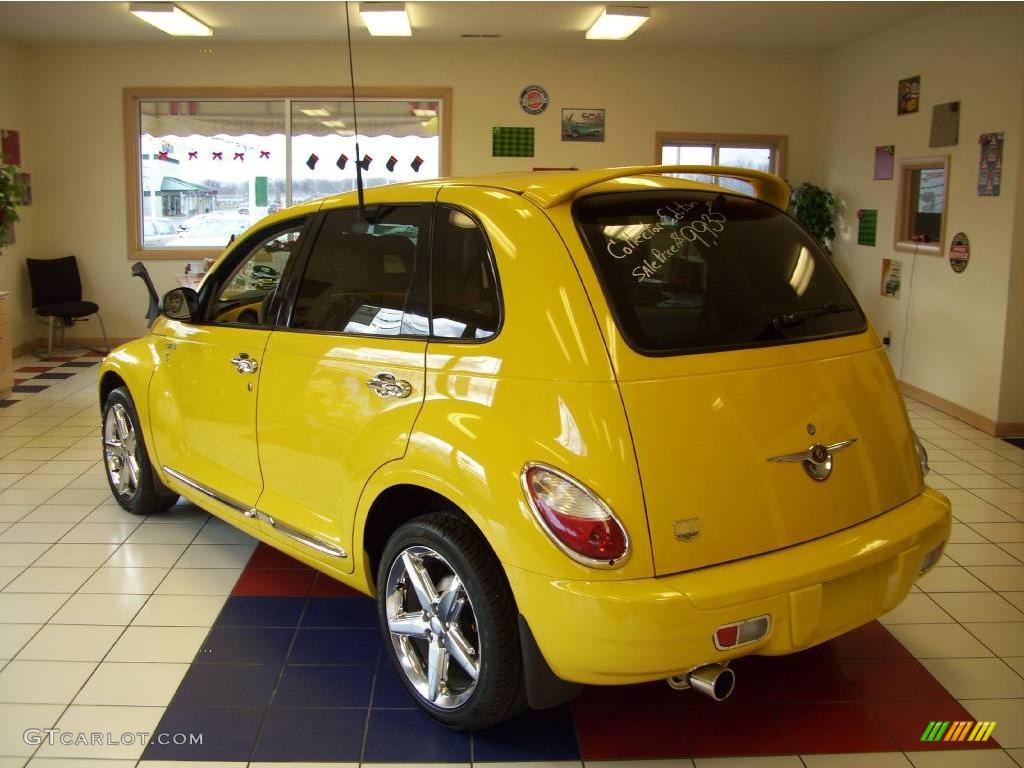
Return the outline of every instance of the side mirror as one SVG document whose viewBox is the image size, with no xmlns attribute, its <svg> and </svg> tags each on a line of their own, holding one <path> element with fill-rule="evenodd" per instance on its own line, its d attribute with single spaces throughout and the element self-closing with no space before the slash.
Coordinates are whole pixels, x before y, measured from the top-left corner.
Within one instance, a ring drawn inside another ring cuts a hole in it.
<svg viewBox="0 0 1024 768">
<path fill-rule="evenodd" d="M 170 319 L 189 322 L 194 320 L 198 313 L 198 294 L 194 289 L 186 287 L 178 287 L 165 294 L 161 303 L 162 313 Z"/>
</svg>

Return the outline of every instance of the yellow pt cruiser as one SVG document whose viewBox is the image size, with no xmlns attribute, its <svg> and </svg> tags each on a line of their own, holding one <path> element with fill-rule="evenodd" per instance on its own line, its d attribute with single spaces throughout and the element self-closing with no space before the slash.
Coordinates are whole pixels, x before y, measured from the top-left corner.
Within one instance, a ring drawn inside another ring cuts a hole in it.
<svg viewBox="0 0 1024 768">
<path fill-rule="evenodd" d="M 912 430 L 885 351 L 832 262 L 785 212 L 789 187 L 778 177 L 733 167 L 655 166 L 431 181 L 367 190 L 364 208 L 351 193 L 289 208 L 263 221 L 233 242 L 196 291 L 178 287 L 150 306 L 151 332 L 107 356 L 100 381 L 106 466 L 113 494 L 125 509 L 142 514 L 165 510 L 181 496 L 261 540 L 377 599 L 384 644 L 408 691 L 433 718 L 454 728 L 475 729 L 571 697 L 581 684 L 615 685 L 662 679 L 724 700 L 735 685 L 729 660 L 748 654 L 783 655 L 823 642 L 893 609 L 940 556 L 951 526 L 949 502 L 923 483 L 928 458 Z"/>
</svg>

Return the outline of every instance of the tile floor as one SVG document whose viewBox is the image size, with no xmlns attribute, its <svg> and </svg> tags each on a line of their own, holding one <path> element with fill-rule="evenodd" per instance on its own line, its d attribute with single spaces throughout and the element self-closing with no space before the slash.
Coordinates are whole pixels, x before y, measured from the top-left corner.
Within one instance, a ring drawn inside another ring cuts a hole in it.
<svg viewBox="0 0 1024 768">
<path fill-rule="evenodd" d="M 877 622 L 794 658 L 740 660 L 737 694 L 723 706 L 655 684 L 618 689 L 589 689 L 571 705 L 533 714 L 472 737 L 436 728 L 414 709 L 381 657 L 371 602 L 257 543 L 186 503 L 151 519 L 132 517 L 111 501 L 97 455 L 96 366 L 83 365 L 0 409 L 0 768 L 145 768 L 165 764 L 247 767 L 287 761 L 294 766 L 418 763 L 464 766 L 476 763 L 579 767 L 585 762 L 615 768 L 698 766 L 919 766 L 1024 766 L 1024 451 L 920 404 L 909 403 L 914 425 L 930 449 L 933 470 L 928 482 L 951 496 L 956 520 L 946 556 L 898 608 Z M 918 739 L 929 719 L 996 720 L 997 748 L 925 749 Z M 26 744 L 25 728 L 108 734 L 90 744 Z M 143 744 L 136 733 L 204 733 L 204 744 Z"/>
</svg>

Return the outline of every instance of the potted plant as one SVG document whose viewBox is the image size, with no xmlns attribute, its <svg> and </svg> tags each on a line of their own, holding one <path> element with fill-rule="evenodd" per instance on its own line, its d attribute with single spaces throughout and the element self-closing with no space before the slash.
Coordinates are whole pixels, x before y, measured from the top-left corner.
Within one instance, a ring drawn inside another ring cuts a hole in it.
<svg viewBox="0 0 1024 768">
<path fill-rule="evenodd" d="M 794 189 L 791 194 L 789 212 L 821 246 L 831 257 L 832 253 L 831 246 L 836 233 L 834 224 L 837 206 L 837 199 L 831 192 L 810 183 L 803 183 Z"/>
<path fill-rule="evenodd" d="M 17 166 L 4 164 L 0 164 L 0 249 L 9 244 L 13 233 L 13 226 L 19 219 L 17 207 L 24 202 L 25 189 L 18 177 L 19 170 Z"/>
</svg>

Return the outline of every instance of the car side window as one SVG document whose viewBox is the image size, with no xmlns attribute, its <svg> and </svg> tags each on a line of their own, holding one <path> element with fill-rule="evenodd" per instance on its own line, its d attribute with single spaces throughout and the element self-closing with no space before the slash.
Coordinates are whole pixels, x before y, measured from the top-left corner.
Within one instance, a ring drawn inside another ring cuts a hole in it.
<svg viewBox="0 0 1024 768">
<path fill-rule="evenodd" d="M 220 285 L 207 313 L 208 321 L 216 324 L 266 326 L 272 324 L 270 308 L 287 264 L 297 249 L 304 221 L 264 237 L 241 261 L 230 275 Z"/>
<path fill-rule="evenodd" d="M 497 332 L 500 322 L 500 302 L 497 281 L 486 238 L 478 223 L 463 211 L 446 207 L 438 207 L 436 214 L 431 276 L 432 296 L 432 333 L 434 337 L 455 339 L 482 340 L 489 338 Z"/>
<path fill-rule="evenodd" d="M 364 221 L 354 209 L 341 209 L 328 212 L 316 241 L 313 245 L 295 302 L 291 327 L 304 330 L 385 336 L 409 335 L 426 336 L 428 329 L 424 313 L 412 311 L 410 298 L 417 262 L 424 211 L 423 206 L 410 205 L 384 208 L 369 221 Z"/>
</svg>

